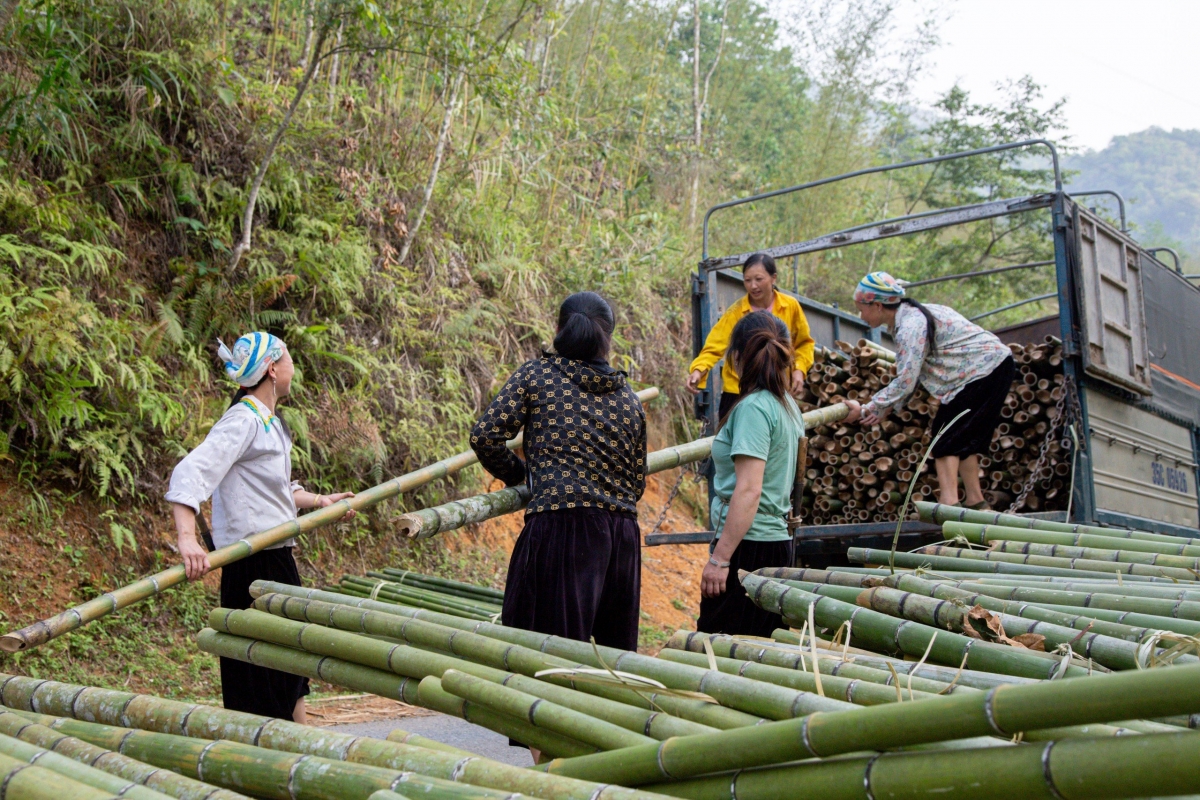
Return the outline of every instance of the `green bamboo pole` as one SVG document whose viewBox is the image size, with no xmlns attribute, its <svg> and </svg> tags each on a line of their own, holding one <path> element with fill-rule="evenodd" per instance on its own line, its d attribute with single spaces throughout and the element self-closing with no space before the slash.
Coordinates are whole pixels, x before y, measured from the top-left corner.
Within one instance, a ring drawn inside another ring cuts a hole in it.
<svg viewBox="0 0 1200 800">
<path fill-rule="evenodd" d="M 628 730 L 662 740 L 671 736 L 710 732 L 716 729 L 658 711 L 635 707 L 568 688 L 572 682 L 566 677 L 556 678 L 567 685 L 557 685 L 531 677 L 544 669 L 580 667 L 581 663 L 546 655 L 538 651 L 430 622 L 285 595 L 269 593 L 256 598 L 255 609 L 294 620 L 319 624 L 342 630 L 383 637 L 462 658 L 503 671 L 500 684 L 598 718 L 606 719 Z"/>
<path fill-rule="evenodd" d="M 957 581 L 941 583 L 966 591 L 1001 599 L 1050 606 L 1087 608 L 1087 613 L 1103 610 L 1118 613 L 1131 613 L 1156 619 L 1152 622 L 1131 622 L 1125 623 L 1147 627 L 1162 627 L 1162 619 L 1200 623 L 1200 602 L 1148 597 L 1128 596 L 1115 593 L 1121 590 L 1114 586 L 1114 594 L 1089 591 L 1075 591 L 1036 587 L 991 585 L 978 582 Z"/>
<path fill-rule="evenodd" d="M 397 587 L 402 591 L 441 600 L 459 603 L 469 607 L 490 608 L 499 609 L 502 604 L 502 599 L 485 598 L 481 595 L 474 595 L 449 589 L 444 590 L 430 586 L 415 584 L 409 581 L 400 582 L 391 576 L 390 571 L 372 571 L 367 572 L 365 578 L 381 580 Z"/>
<path fill-rule="evenodd" d="M 752 573 L 761 577 L 802 581 L 812 583 L 821 583 L 852 587 L 862 587 L 872 576 L 865 574 L 861 574 L 802 568 L 777 567 L 779 568 L 764 568 L 757 570 Z"/>
<path fill-rule="evenodd" d="M 818 713 L 803 719 L 773 722 L 751 728 L 671 739 L 667 742 L 549 762 L 548 772 L 583 778 L 599 778 L 629 786 L 642 786 L 706 774 L 866 750 L 874 751 L 986 735 L 1010 737 L 1018 732 L 1127 719 L 1172 716 L 1200 709 L 1200 664 L 1125 672 L 1069 680 L 997 687 L 989 691 L 854 709 L 847 712 Z M 1102 743 L 1089 739 L 1089 747 Z"/>
<path fill-rule="evenodd" d="M 437 591 L 398 583 L 382 573 L 371 571 L 365 576 L 346 575 L 342 579 L 342 584 L 351 583 L 366 587 L 368 591 L 374 591 L 375 587 L 382 584 L 394 593 L 403 596 L 431 600 L 449 606 L 456 606 L 469 611 L 496 613 L 501 609 L 502 603 L 472 599 L 454 595 L 444 594 Z"/>
<path fill-rule="evenodd" d="M 456 755 L 460 757 L 479 758 L 478 754 L 411 732 L 398 728 L 393 728 L 386 737 L 390 741 L 431 749 Z"/>
<path fill-rule="evenodd" d="M 410 584 L 446 593 L 458 594 L 464 597 L 471 597 L 495 604 L 501 603 L 503 599 L 503 592 L 499 590 L 439 577 L 391 567 L 384 567 L 379 570 L 393 581 L 403 584 Z"/>
<path fill-rule="evenodd" d="M 533 725 L 577 740 L 601 750 L 615 749 L 656 741 L 650 737 L 630 731 L 609 722 L 559 705 L 540 697 L 519 691 L 503 684 L 494 684 L 456 670 L 446 670 L 441 679 L 441 685 L 444 690 L 463 699 L 511 716 L 526 718 Z"/>
<path fill-rule="evenodd" d="M 781 614 L 793 625 L 807 619 L 809 606 L 813 607 L 816 625 L 833 629 L 853 618 L 853 633 L 857 641 L 866 643 L 869 648 L 891 655 L 903 654 L 920 658 L 928 651 L 928 660 L 953 667 L 962 664 L 971 669 L 1043 679 L 1054 676 L 1062 659 L 1043 658 L 1041 654 L 993 644 L 912 621 L 904 620 L 830 597 L 814 594 L 776 581 L 748 574 L 741 581 L 753 602 L 768 611 Z M 1086 668 L 1067 666 L 1066 676 L 1087 675 Z M 824 590 L 843 588 L 823 585 Z"/>
<path fill-rule="evenodd" d="M 414 773 L 309 755 L 302 755 L 226 740 L 211 740 L 125 728 L 63 718 L 55 722 L 56 729 L 98 746 L 114 750 L 144 763 L 171 770 L 192 778 L 271 800 L 350 800 L 368 797 L 378 789 L 403 790 L 430 800 L 507 800 L 511 795 L 505 791 L 465 785 Z"/>
<path fill-rule="evenodd" d="M 687 651 L 698 654 L 704 652 L 703 643 L 707 640 L 716 656 L 742 663 L 749 662 L 801 672 L 812 669 L 811 653 L 765 646 L 760 640 L 739 641 L 731 636 L 684 631 L 677 631 L 667 642 L 658 657 L 669 658 L 668 650 Z M 817 664 L 822 674 L 891 687 L 894 683 L 893 672 L 886 670 L 856 664 L 856 656 L 849 656 L 843 661 L 838 653 L 819 658 Z M 952 676 L 945 681 L 913 676 L 911 684 L 914 690 L 926 693 L 951 693 L 961 688 L 948 682 Z M 908 677 L 900 680 L 900 686 L 909 687 Z"/>
<path fill-rule="evenodd" d="M 552 757 L 581 755 L 597 752 L 600 748 L 532 724 L 529 720 L 501 713 L 485 705 L 472 702 L 445 691 L 437 677 L 430 675 L 420 681 L 417 691 L 420 705 L 467 721 L 521 742 Z"/>
<path fill-rule="evenodd" d="M 1142 597 L 1168 599 L 1177 601 L 1200 602 L 1200 591 L 1177 588 L 1181 585 L 1151 584 L 1140 582 L 1119 582 L 1114 579 L 1102 580 L 1078 580 L 1060 579 L 1051 581 L 1031 580 L 1027 578 L 999 577 L 994 574 L 981 574 L 973 578 L 967 573 L 954 572 L 954 578 L 962 577 L 966 581 L 992 586 L 1023 587 L 1041 588 L 1060 591 L 1115 595 L 1125 597 Z"/>
<path fill-rule="evenodd" d="M 467 757 L 397 742 L 354 736 L 247 713 L 119 691 L 96 688 L 0 673 L 0 702 L 10 708 L 205 739 L 225 739 L 303 755 L 310 755 L 412 772 L 471 785 L 519 793 L 548 800 L 655 800 L 656 796 L 617 786 L 548 775 L 476 756 Z M 311 656 L 312 675 L 328 674 L 332 660 Z M 397 684 L 407 680 L 391 674 L 373 671 Z M 286 649 L 272 645 L 255 645 L 255 650 Z M 403 693 L 395 690 L 379 694 L 395 698 Z M 335 662 L 332 677 L 344 677 Z"/>
<path fill-rule="evenodd" d="M 368 800 L 410 800 L 405 796 L 389 790 L 378 790 L 370 795 Z"/>
<path fill-rule="evenodd" d="M 67 797 L 73 800 L 117 800 L 115 794 L 86 785 L 51 770 L 0 754 L 0 796 L 5 800 L 62 800 Z"/>
<path fill-rule="evenodd" d="M 0 733 L 0 754 L 31 764 L 35 763 L 39 766 L 82 784 L 115 796 L 120 796 L 134 800 L 170 800 L 170 796 L 81 763 L 70 758 L 7 735 Z"/>
<path fill-rule="evenodd" d="M 917 663 L 887 656 L 882 654 L 864 655 L 860 653 L 850 656 L 854 663 L 880 670 L 894 669 L 898 675 L 913 675 L 972 688 L 986 690 L 1002 685 L 1032 683 L 1040 680 L 964 668 L 958 669 L 927 663 L 917 668 Z M 798 644 L 798 634 L 791 630 L 777 629 L 772 633 L 775 644 L 795 649 Z"/>
<path fill-rule="evenodd" d="M 1097 663 L 1114 670 L 1138 669 L 1138 643 L 1074 628 L 1030 619 L 993 610 L 1009 636 L 1031 633 L 1045 636 L 1047 651 L 1066 644 L 1081 656 L 1092 659 Z M 933 597 L 886 587 L 875 587 L 867 590 L 858 602 L 879 612 L 903 619 L 910 619 L 930 626 L 961 632 L 970 624 L 966 615 L 969 607 Z M 1197 657 L 1184 655 L 1178 658 L 1193 662 L 1197 662 Z"/>
<path fill-rule="evenodd" d="M 1196 581 L 1198 574 L 1195 570 L 1173 567 L 1163 567 L 1132 563 L 1115 562 L 1081 558 L 1061 558 L 1039 555 L 1026 555 L 993 551 L 983 551 L 936 545 L 929 545 L 913 555 L 929 555 L 963 559 L 968 561 L 989 562 L 1002 562 L 1052 568 L 1117 573 L 1127 576 L 1140 576 L 1157 578 L 1163 580 Z"/>
<path fill-rule="evenodd" d="M 1099 740 L 1067 740 L 1036 746 L 900 753 L 801 763 L 654 785 L 657 792 L 688 800 L 795 800 L 798 787 L 803 787 L 803 796 L 832 800 L 860 800 L 864 798 L 917 798 L 936 797 L 940 800 L 1010 800 L 1017 798 L 1056 800 L 1100 800 L 1107 798 L 1192 795 L 1197 791 L 1194 763 L 1200 752 L 1200 737 L 1183 733 Z"/>
<path fill-rule="evenodd" d="M 416 678 L 432 675 L 438 677 L 446 668 L 456 668 L 495 682 L 503 681 L 504 673 L 496 669 L 402 645 L 396 645 L 311 623 L 302 623 L 254 610 L 215 609 L 210 615 L 209 623 L 215 630 L 289 646 Z M 613 648 L 602 648 L 598 651 L 613 669 L 627 671 L 660 681 L 668 688 L 699 692 L 710 695 L 723 705 L 768 718 L 786 718 L 803 715 L 818 710 L 833 710 L 848 705 L 839 701 L 739 677 L 666 662 Z M 593 645 L 535 633 L 549 643 L 544 652 L 600 667 Z M 506 632 L 519 630 L 494 626 Z"/>
<path fill-rule="evenodd" d="M 292 521 L 248 536 L 231 545 L 217 549 L 207 555 L 211 568 L 217 569 L 299 535 L 337 522 L 350 510 L 365 510 L 394 497 L 455 473 L 479 461 L 474 453 L 467 451 L 390 480 L 326 507 L 309 512 Z M 0 651 L 17 652 L 37 646 L 109 614 L 187 581 L 182 563 L 171 568 L 141 579 L 29 626 L 0 636 Z M 638 398 L 644 402 L 658 397 L 658 388 L 652 387 L 638 393 Z M 519 447 L 522 439 L 519 435 L 508 446 Z"/>
<path fill-rule="evenodd" d="M 1113 549 L 1184 556 L 1200 557 L 1200 545 L 1178 544 L 1085 533 L 1074 533 L 963 522 L 947 522 L 942 525 L 944 538 L 951 539 L 961 536 L 975 544 L 989 544 L 995 541 L 1014 541 L 1106 549 Z"/>
<path fill-rule="evenodd" d="M 81 764 L 98 769 L 124 780 L 145 786 L 162 794 L 182 800 L 250 800 L 246 796 L 188 778 L 169 771 L 148 766 L 118 753 L 98 747 L 61 733 L 25 717 L 25 712 L 15 712 L 0 708 L 0 733 L 10 736 L 73 759 Z M 55 718 L 46 717 L 47 722 Z"/>
<path fill-rule="evenodd" d="M 400 531 L 411 538 L 424 538 L 520 510 L 530 499 L 528 487 L 518 486 L 471 497 L 404 515 L 399 518 Z M 711 450 L 712 437 L 707 437 L 693 442 L 652 452 L 647 457 L 647 474 L 652 474 L 707 458 Z M 849 411 L 843 402 L 802 414 L 806 430 L 843 419 Z"/>
<path fill-rule="evenodd" d="M 906 699 L 923 699 L 937 695 L 915 689 L 910 698 L 907 693 L 901 695 L 895 688 L 856 679 L 832 676 L 822 678 L 821 690 L 825 695 L 859 705 L 866 706 L 897 702 Z M 714 656 L 718 669 L 723 672 L 813 693 L 818 691 L 814 673 Z M 674 649 L 663 649 L 659 654 L 659 658 L 703 668 L 708 664 L 707 655 Z"/>
<path fill-rule="evenodd" d="M 1105 578 L 1119 573 L 1117 568 L 1101 570 L 1086 570 L 1082 568 L 1037 565 L 1029 563 L 1017 563 L 1002 559 L 988 559 L 984 560 L 962 555 L 967 550 L 956 548 L 941 548 L 945 553 L 914 552 L 908 553 L 894 552 L 894 562 L 897 567 L 924 568 L 934 572 L 949 572 L 962 571 L 977 574 L 988 573 L 1025 576 L 1030 575 L 1073 577 L 1077 579 L 1090 578 Z M 886 564 L 893 555 L 890 551 L 852 547 L 847 549 L 847 558 L 853 562 L 867 564 Z M 1147 576 L 1124 574 L 1122 579 L 1139 582 L 1172 582 L 1170 578 L 1156 578 Z"/>
<path fill-rule="evenodd" d="M 480 611 L 470 611 L 457 607 L 451 607 L 434 601 L 393 593 L 385 587 L 380 587 L 378 591 L 367 591 L 362 585 L 347 582 L 331 588 L 337 588 L 341 593 L 360 598 L 372 599 L 391 604 L 423 609 L 455 615 L 466 619 L 480 621 L 494 619 L 498 616 L 496 612 L 487 613 Z"/>
<path fill-rule="evenodd" d="M 1097 621 L 1097 627 L 1105 623 L 1150 631 L 1169 631 L 1188 636 L 1200 636 L 1200 621 L 1181 619 L 1123 611 L 1094 608 L 1081 611 L 1077 606 L 1049 604 L 1038 604 L 1042 608 L 1068 615 L 1084 614 L 1083 619 L 1092 619 Z"/>
<path fill-rule="evenodd" d="M 1196 543 L 1191 538 L 1152 533 L 1138 530 L 1102 527 L 1082 524 L 1060 523 L 1016 515 L 973 510 L 927 502 L 914 502 L 914 506 L 923 521 L 941 524 L 948 522 L 968 522 L 980 524 L 1072 533 L 1082 533 L 1101 536 L 1188 545 Z"/>
<path fill-rule="evenodd" d="M 1055 625 L 1133 642 L 1141 641 L 1146 635 L 1162 626 L 1139 625 L 1097 615 L 1103 612 L 1098 609 L 1084 609 L 1078 606 L 1054 606 L 1044 603 L 1002 599 L 986 592 L 978 592 L 944 583 L 937 583 L 910 576 L 898 576 L 885 582 L 889 587 L 968 606 L 978 605 L 987 610 L 1007 615 L 1015 615 Z M 1077 632 L 1072 640 L 1072 648 L 1088 655 L 1086 647 L 1077 646 L 1090 641 L 1086 636 L 1081 639 Z M 1168 623 L 1176 621 L 1167 618 L 1151 617 Z M 1200 623 L 1193 623 L 1196 630 L 1200 631 Z M 1121 616 L 1123 612 L 1111 612 L 1116 616 Z M 1045 633 L 1039 629 L 1033 632 Z"/>
<path fill-rule="evenodd" d="M 251 586 L 251 596 L 258 597 L 275 594 L 328 603 L 430 622 L 446 627 L 474 633 L 540 651 L 545 635 L 420 609 L 383 603 L 327 591 L 316 590 L 268 581 L 255 581 Z M 584 692 L 646 709 L 664 712 L 679 718 L 720 729 L 727 729 L 759 724 L 764 718 L 702 700 L 640 689 L 635 690 L 583 681 L 576 682 L 563 679 L 563 683 Z M 588 661 L 576 661 L 570 658 L 569 663 L 582 663 L 589 667 L 597 667 L 594 656 Z"/>
<path fill-rule="evenodd" d="M 416 607 L 426 607 L 473 618 L 488 619 L 500 613 L 502 607 L 463 602 L 447 597 L 435 597 L 427 593 L 418 593 L 390 582 L 376 579 L 345 576 L 340 583 L 340 588 L 347 593 L 358 594 L 373 598 L 384 597 L 389 600 Z"/>
<path fill-rule="evenodd" d="M 1200 559 L 1194 557 L 1145 552 L 1133 550 L 1123 550 L 1028 542 L 1010 541 L 996 541 L 991 551 L 1065 558 L 1140 564 L 1180 568 L 1187 570 L 1195 574 L 1200 568 Z"/>
</svg>

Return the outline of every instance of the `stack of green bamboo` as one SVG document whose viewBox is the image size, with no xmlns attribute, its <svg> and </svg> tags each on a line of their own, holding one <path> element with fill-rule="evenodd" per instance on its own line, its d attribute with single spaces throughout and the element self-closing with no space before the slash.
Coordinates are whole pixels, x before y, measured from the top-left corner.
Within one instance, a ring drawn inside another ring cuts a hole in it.
<svg viewBox="0 0 1200 800">
<path fill-rule="evenodd" d="M 1200 663 L 1118 673 L 1084 659 L 988 642 L 840 601 L 823 591 L 838 587 L 862 596 L 865 573 L 844 572 L 844 583 L 795 580 L 746 575 L 747 588 L 765 606 L 775 599 L 790 623 L 818 632 L 817 638 L 780 630 L 778 643 L 679 632 L 657 657 L 574 641 L 403 603 L 264 582 L 254 584 L 252 610 L 215 609 L 197 641 L 206 652 L 291 672 L 452 714 L 528 744 L 547 761 L 527 775 L 622 785 L 680 797 L 795 798 L 798 784 L 832 797 L 939 792 L 954 797 L 1068 797 L 1165 796 L 1199 789 L 1185 755 L 1200 755 L 1200 737 L 1178 724 L 1200 711 Z M 856 619 L 850 642 L 835 636 L 839 610 Z M 814 621 L 794 601 L 813 597 Z M 920 646 L 916 661 L 902 658 Z"/>
<path fill-rule="evenodd" d="M 378 571 L 368 571 L 365 576 L 344 575 L 337 587 L 328 587 L 333 591 L 349 595 L 453 614 L 471 619 L 496 621 L 499 617 L 503 600 L 503 592 L 490 588 L 400 569 L 386 567 Z"/>
</svg>

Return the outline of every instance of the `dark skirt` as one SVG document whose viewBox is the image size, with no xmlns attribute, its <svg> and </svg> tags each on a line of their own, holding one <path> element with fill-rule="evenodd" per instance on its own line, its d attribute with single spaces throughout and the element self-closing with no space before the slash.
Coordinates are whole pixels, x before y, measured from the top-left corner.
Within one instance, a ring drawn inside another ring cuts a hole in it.
<svg viewBox="0 0 1200 800">
<path fill-rule="evenodd" d="M 764 610 L 753 603 L 738 579 L 739 570 L 753 571 L 770 567 L 792 567 L 794 558 L 794 541 L 757 542 L 742 540 L 732 555 L 725 592 L 717 597 L 701 599 L 697 630 L 706 633 L 755 636 L 769 638 L 775 629 L 787 627 L 781 616 Z"/>
<path fill-rule="evenodd" d="M 934 446 L 931 453 L 934 458 L 953 456 L 963 458 L 988 452 L 994 433 L 1001 420 L 1000 413 L 1014 377 L 1016 368 L 1014 359 L 1009 356 L 987 375 L 969 383 L 950 401 L 941 405 L 933 421 L 932 430 L 935 436 L 961 412 L 969 410 Z"/>
<path fill-rule="evenodd" d="M 296 702 L 310 693 L 308 678 L 223 657 L 219 661 L 224 708 L 292 721 Z M 254 604 L 248 588 L 256 580 L 265 580 L 300 586 L 301 581 L 291 547 L 264 550 L 222 568 L 220 592 L 221 604 L 224 608 L 239 609 L 249 608 Z"/>
<path fill-rule="evenodd" d="M 511 557 L 506 582 L 501 620 L 503 624 L 581 641 L 594 637 L 597 644 L 634 651 L 637 647 L 640 600 L 641 536 L 635 515 L 598 509 L 572 509 L 529 514 Z"/>
</svg>

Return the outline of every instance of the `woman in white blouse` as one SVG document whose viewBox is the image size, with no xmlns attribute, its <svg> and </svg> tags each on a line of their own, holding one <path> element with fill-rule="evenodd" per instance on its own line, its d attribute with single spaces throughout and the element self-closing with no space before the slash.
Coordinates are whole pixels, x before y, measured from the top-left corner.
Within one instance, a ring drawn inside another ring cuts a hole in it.
<svg viewBox="0 0 1200 800">
<path fill-rule="evenodd" d="M 948 427 L 932 449 L 939 485 L 939 503 L 958 505 L 958 483 L 961 476 L 966 507 L 986 509 L 979 476 L 979 456 L 987 452 L 1000 419 L 1000 412 L 1016 371 L 1010 349 L 995 336 L 944 305 L 925 305 L 906 297 L 904 287 L 886 272 L 873 272 L 862 278 L 856 289 L 854 301 L 862 319 L 872 327 L 887 326 L 896 344 L 896 377 L 861 407 L 853 401 L 846 421 L 874 425 L 883 421 L 891 410 L 905 400 L 921 384 L 941 403 L 931 426 L 935 436 Z"/>
<path fill-rule="evenodd" d="M 202 502 L 212 496 L 212 537 L 217 548 L 232 544 L 250 534 L 296 519 L 298 509 L 324 507 L 354 494 L 314 495 L 291 479 L 291 434 L 275 414 L 277 402 L 288 394 L 295 368 L 283 341 L 268 333 L 254 332 L 239 338 L 231 351 L 219 342 L 219 355 L 224 359 L 226 372 L 240 387 L 228 410 L 214 425 L 203 442 L 184 458 L 173 471 L 166 499 L 171 502 L 178 535 L 178 545 L 189 581 L 199 580 L 210 568 L 207 552 L 196 537 L 196 517 Z M 308 694 L 308 679 L 222 657 L 220 661 L 224 707 L 306 723 L 304 696 Z M 251 607 L 250 584 L 258 579 L 300 585 L 300 579 L 292 551 L 296 541 L 290 540 L 223 567 L 221 578 L 221 606 L 242 609 Z"/>
</svg>

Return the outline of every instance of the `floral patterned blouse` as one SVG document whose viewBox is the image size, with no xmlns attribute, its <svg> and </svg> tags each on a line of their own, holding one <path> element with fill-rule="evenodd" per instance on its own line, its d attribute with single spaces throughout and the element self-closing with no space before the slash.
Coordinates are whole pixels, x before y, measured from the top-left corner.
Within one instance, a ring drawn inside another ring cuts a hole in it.
<svg viewBox="0 0 1200 800">
<path fill-rule="evenodd" d="M 971 322 L 950 307 L 933 304 L 925 304 L 936 320 L 936 352 L 927 353 L 927 326 L 925 316 L 915 307 L 902 303 L 897 312 L 893 338 L 896 344 L 896 377 L 864 406 L 863 413 L 878 413 L 888 410 L 902 402 L 915 390 L 918 382 L 942 403 L 949 402 L 969 383 L 990 374 L 1011 354 L 1009 348 L 990 332 Z"/>
</svg>

